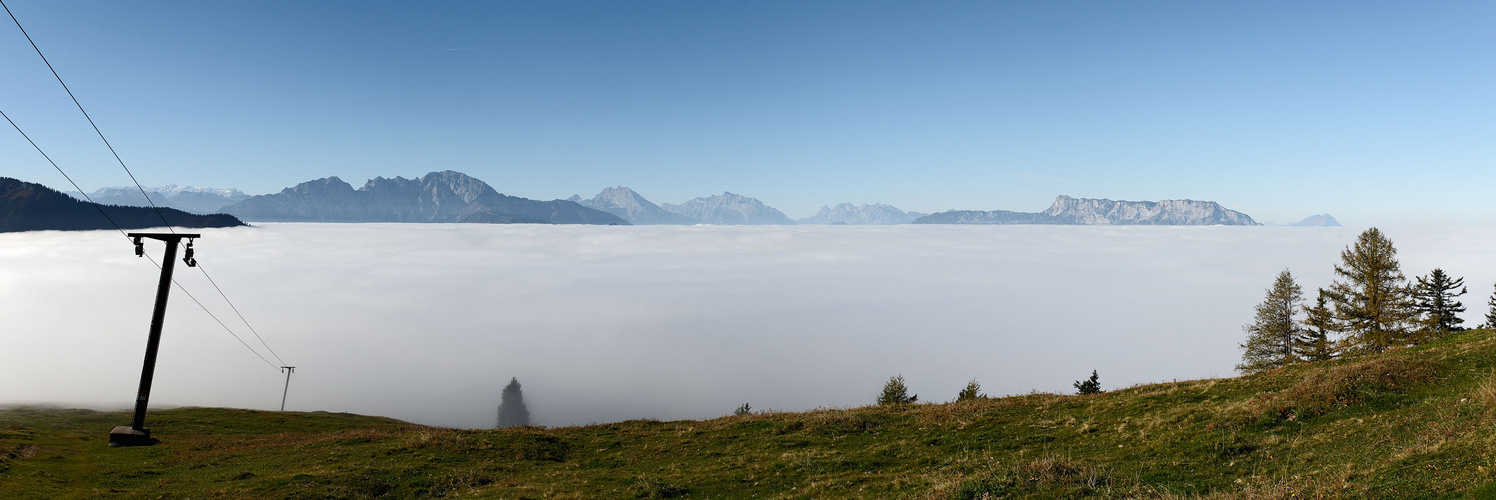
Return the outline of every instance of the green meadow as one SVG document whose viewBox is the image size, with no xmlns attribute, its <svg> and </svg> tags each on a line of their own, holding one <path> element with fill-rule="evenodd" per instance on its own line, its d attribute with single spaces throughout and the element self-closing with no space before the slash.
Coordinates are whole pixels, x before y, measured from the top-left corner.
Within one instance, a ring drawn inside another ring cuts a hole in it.
<svg viewBox="0 0 1496 500">
<path fill-rule="evenodd" d="M 156 446 L 109 448 L 107 431 L 130 420 L 128 413 L 28 407 L 0 410 L 0 495 L 15 498 L 818 498 L 1496 498 L 1496 332 L 1472 329 L 1426 345 L 1369 356 L 1301 364 L 1244 377 L 1146 384 L 1090 396 L 1034 394 L 961 402 L 761 413 L 699 421 L 633 421 L 576 427 L 458 430 L 350 414 L 186 408 L 150 412 L 147 423 L 161 442 Z"/>
</svg>

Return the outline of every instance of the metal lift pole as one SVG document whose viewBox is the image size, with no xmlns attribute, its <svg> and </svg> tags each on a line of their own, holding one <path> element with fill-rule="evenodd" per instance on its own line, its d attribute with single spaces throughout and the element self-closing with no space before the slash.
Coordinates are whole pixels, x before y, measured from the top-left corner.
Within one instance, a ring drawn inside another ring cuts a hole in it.
<svg viewBox="0 0 1496 500">
<path fill-rule="evenodd" d="M 142 238 L 161 240 L 167 244 L 161 270 L 137 398 L 136 397 L 133 420 L 130 426 L 117 426 L 110 432 L 110 444 L 120 446 L 147 445 L 153 444 L 157 441 L 151 438 L 149 429 L 143 426 L 154 373 L 162 328 L 164 320 L 178 246 L 182 239 L 194 239 L 201 235 L 195 234 L 129 233 L 127 236 L 135 240 L 137 256 L 143 256 Z M 187 254 L 184 259 L 189 266 L 196 266 L 189 240 Z"/>
<path fill-rule="evenodd" d="M 287 376 L 284 390 L 283 391 L 283 399 L 280 411 L 284 412 L 287 392 L 288 394 L 289 381 L 292 373 L 294 373 L 294 366 L 283 366 L 279 368 L 281 368 L 283 372 L 285 372 Z"/>
</svg>

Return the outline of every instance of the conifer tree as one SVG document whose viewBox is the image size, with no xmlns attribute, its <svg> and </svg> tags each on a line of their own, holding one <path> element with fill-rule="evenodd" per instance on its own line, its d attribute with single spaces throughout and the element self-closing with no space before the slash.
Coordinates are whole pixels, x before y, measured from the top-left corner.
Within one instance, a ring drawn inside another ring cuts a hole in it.
<svg viewBox="0 0 1496 500">
<path fill-rule="evenodd" d="M 1081 381 L 1075 381 L 1073 385 L 1076 388 L 1079 395 L 1098 394 L 1103 392 L 1100 387 L 1098 374 L 1096 370 L 1092 370 L 1094 371 L 1088 379 Z"/>
<path fill-rule="evenodd" d="M 1361 233 L 1353 247 L 1349 247 L 1341 253 L 1343 263 L 1333 268 L 1338 279 L 1325 293 L 1334 306 L 1336 319 L 1347 334 L 1345 345 L 1347 353 L 1369 353 L 1382 352 L 1389 348 L 1407 345 L 1412 339 L 1411 327 L 1418 317 L 1411 298 L 1411 291 L 1396 259 L 1396 251 L 1389 239 L 1376 227 Z"/>
<path fill-rule="evenodd" d="M 524 402 L 521 387 L 516 378 L 512 378 L 510 383 L 503 390 L 501 396 L 501 403 L 498 408 L 497 421 L 497 427 L 502 428 L 530 425 L 530 415 Z"/>
<path fill-rule="evenodd" d="M 1302 290 L 1288 270 L 1284 270 L 1277 276 L 1272 287 L 1267 290 L 1264 301 L 1257 306 L 1254 322 L 1243 327 L 1248 336 L 1245 342 L 1239 346 L 1244 351 L 1242 362 L 1235 368 L 1245 373 L 1252 373 L 1284 366 L 1300 361 L 1294 343 L 1300 339 L 1300 328 L 1294 318 L 1301 306 Z"/>
<path fill-rule="evenodd" d="M 745 403 L 734 410 L 733 415 L 738 416 L 750 415 L 752 412 L 751 407 L 749 403 Z"/>
<path fill-rule="evenodd" d="M 913 403 L 917 401 L 917 394 L 912 396 L 908 395 L 907 387 L 901 374 L 890 378 L 877 400 L 877 404 L 883 406 Z"/>
<path fill-rule="evenodd" d="M 1496 292 L 1493 292 L 1492 296 L 1488 299 L 1488 311 L 1486 314 L 1486 320 L 1484 328 L 1496 329 Z"/>
<path fill-rule="evenodd" d="M 958 393 L 957 401 L 968 401 L 985 398 L 987 396 L 980 393 L 980 384 L 974 379 L 967 384 L 965 388 Z"/>
<path fill-rule="evenodd" d="M 1322 361 L 1334 358 L 1336 354 L 1334 343 L 1329 337 L 1332 332 L 1338 331 L 1332 311 L 1327 305 L 1328 299 L 1324 291 L 1320 290 L 1314 307 L 1304 307 L 1306 318 L 1295 342 L 1295 348 L 1299 356 L 1306 361 Z"/>
<path fill-rule="evenodd" d="M 1423 315 L 1422 320 L 1424 326 L 1422 340 L 1435 340 L 1443 337 L 1450 333 L 1464 330 L 1460 325 L 1465 321 L 1457 315 L 1467 309 L 1457 298 L 1467 293 L 1462 278 L 1453 280 L 1441 269 L 1436 268 L 1426 277 L 1417 277 L 1417 285 L 1414 291 L 1416 310 Z M 1454 289 L 1459 289 L 1459 293 L 1454 293 Z"/>
</svg>

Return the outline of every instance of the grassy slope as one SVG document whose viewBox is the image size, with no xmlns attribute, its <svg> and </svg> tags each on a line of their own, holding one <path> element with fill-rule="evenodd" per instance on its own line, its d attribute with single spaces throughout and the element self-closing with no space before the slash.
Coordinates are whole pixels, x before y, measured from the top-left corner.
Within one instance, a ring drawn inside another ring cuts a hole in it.
<svg viewBox="0 0 1496 500">
<path fill-rule="evenodd" d="M 123 497 L 176 498 L 228 497 L 313 498 L 454 496 L 508 498 L 729 498 L 922 497 L 931 498 L 1195 496 L 1220 497 L 1462 497 L 1496 492 L 1496 333 L 1482 330 L 1463 333 L 1445 341 L 1368 358 L 1304 365 L 1249 377 L 1145 385 L 1094 396 L 1029 395 L 962 403 L 766 414 L 680 422 L 637 421 L 572 428 L 470 431 L 435 428 L 357 415 L 190 408 L 152 412 L 148 422 L 164 443 L 152 447 L 110 448 L 105 445 L 107 430 L 128 420 L 127 414 L 53 409 L 0 410 L 0 496 L 47 498 Z"/>
</svg>

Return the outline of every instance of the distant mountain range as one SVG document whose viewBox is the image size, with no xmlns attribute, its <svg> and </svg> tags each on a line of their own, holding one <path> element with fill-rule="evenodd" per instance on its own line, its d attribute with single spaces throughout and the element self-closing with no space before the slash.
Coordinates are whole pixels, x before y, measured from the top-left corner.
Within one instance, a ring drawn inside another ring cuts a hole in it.
<svg viewBox="0 0 1496 500">
<path fill-rule="evenodd" d="M 881 203 L 877 204 L 856 206 L 850 203 L 841 203 L 833 207 L 823 206 L 814 216 L 797 220 L 801 224 L 836 224 L 859 225 L 885 225 L 910 223 L 917 218 L 895 207 Z"/>
<path fill-rule="evenodd" d="M 668 211 L 649 201 L 628 187 L 609 187 L 591 199 L 584 200 L 577 194 L 567 200 L 586 207 L 611 213 L 633 224 L 680 224 L 689 225 L 701 223 L 700 220 Z"/>
<path fill-rule="evenodd" d="M 169 185 L 145 189 L 159 206 L 200 213 L 223 212 L 250 221 L 303 222 L 431 222 L 678 225 L 703 224 L 736 225 L 838 224 L 842 225 L 945 224 L 1172 225 L 1260 225 L 1248 215 L 1224 208 L 1216 202 L 1191 200 L 1125 201 L 1058 196 L 1048 210 L 1037 212 L 954 210 L 932 214 L 905 212 L 888 204 L 840 204 L 822 207 L 815 215 L 794 221 L 756 198 L 727 192 L 674 204 L 655 204 L 626 186 L 609 187 L 587 200 L 576 194 L 566 200 L 540 201 L 501 194 L 482 181 L 456 171 L 442 171 L 411 179 L 375 177 L 357 190 L 336 176 L 308 181 L 274 194 L 251 197 L 235 189 L 204 188 Z M 90 195 L 98 202 L 145 207 L 145 200 L 135 187 L 102 188 Z M 1299 226 L 1340 226 L 1333 217 L 1323 213 L 1290 225 Z"/>
<path fill-rule="evenodd" d="M 885 204 L 855 206 L 849 203 L 839 204 L 835 207 L 825 207 L 815 216 L 793 221 L 778 210 L 754 198 L 728 192 L 708 197 L 701 197 L 678 204 L 656 205 L 628 187 L 608 187 L 590 199 L 583 199 L 579 194 L 567 199 L 587 207 L 612 213 L 634 224 L 704 224 L 737 225 L 838 224 L 903 224 L 925 214 L 907 213 Z"/>
<path fill-rule="evenodd" d="M 249 196 L 236 189 L 224 189 L 169 185 L 154 187 L 145 187 L 144 190 L 158 207 L 169 207 L 193 213 L 202 214 L 220 213 L 223 207 L 249 198 Z M 69 191 L 65 193 L 81 200 L 91 199 L 99 204 L 146 207 L 151 205 L 141 193 L 141 189 L 133 186 L 127 187 L 106 187 L 95 191 L 87 197 L 76 191 Z"/>
<path fill-rule="evenodd" d="M 209 215 L 198 215 L 167 207 L 160 208 L 160 212 L 150 208 L 103 205 L 95 206 L 66 194 L 39 184 L 30 183 L 7 177 L 0 177 L 0 232 L 9 232 L 39 230 L 90 230 L 115 228 L 110 219 L 122 229 L 138 229 L 164 226 L 163 219 L 172 226 L 194 228 L 244 226 L 243 222 L 233 216 L 221 214 Z M 100 214 L 100 210 L 108 215 L 108 219 Z"/>
<path fill-rule="evenodd" d="M 625 225 L 629 223 L 618 216 L 564 200 L 540 201 L 500 194 L 481 180 L 455 171 L 441 171 L 413 179 L 375 177 L 358 190 L 335 176 L 302 183 L 276 194 L 255 196 L 224 208 L 224 212 L 252 221 L 299 222 L 378 222 L 610 224 Z"/>
<path fill-rule="evenodd" d="M 1215 202 L 1188 200 L 1165 200 L 1157 202 L 1118 201 L 1103 199 L 1082 199 L 1061 195 L 1047 211 L 1036 213 L 1001 211 L 972 211 L 954 210 L 930 215 L 914 220 L 915 224 L 1050 224 L 1073 225 L 1261 225 L 1245 214 L 1224 208 Z"/>
<path fill-rule="evenodd" d="M 696 198 L 677 205 L 667 203 L 661 206 L 666 211 L 691 218 L 709 224 L 732 225 L 789 225 L 795 223 L 778 210 L 768 206 L 756 199 L 727 192 L 723 194 Z"/>
</svg>

